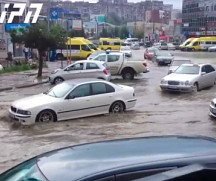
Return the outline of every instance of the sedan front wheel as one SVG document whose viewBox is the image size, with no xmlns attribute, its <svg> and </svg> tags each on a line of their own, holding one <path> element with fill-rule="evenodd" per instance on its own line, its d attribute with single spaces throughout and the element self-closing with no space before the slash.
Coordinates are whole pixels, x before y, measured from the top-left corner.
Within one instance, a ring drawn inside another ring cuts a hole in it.
<svg viewBox="0 0 216 181">
<path fill-rule="evenodd" d="M 40 112 L 36 119 L 36 122 L 55 122 L 57 120 L 56 116 L 54 112 L 50 110 L 45 110 L 41 112 Z"/>
</svg>

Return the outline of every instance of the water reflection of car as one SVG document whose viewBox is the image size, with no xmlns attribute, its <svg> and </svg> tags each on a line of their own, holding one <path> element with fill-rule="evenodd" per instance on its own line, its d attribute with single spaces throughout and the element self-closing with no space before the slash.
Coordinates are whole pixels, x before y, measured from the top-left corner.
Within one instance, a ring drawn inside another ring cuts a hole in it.
<svg viewBox="0 0 216 181">
<path fill-rule="evenodd" d="M 213 47 L 209 47 L 208 50 L 210 52 L 216 52 L 216 46 L 211 46 Z"/>
<path fill-rule="evenodd" d="M 153 61 L 154 61 L 159 65 L 167 65 L 172 63 L 170 62 L 172 62 L 174 58 L 173 55 L 166 51 L 156 51 L 153 57 Z"/>
<path fill-rule="evenodd" d="M 175 91 L 189 92 L 194 91 L 196 92 L 202 89 L 212 86 L 216 83 L 216 72 L 212 65 L 208 64 L 203 64 L 199 65 L 195 64 L 183 64 L 173 73 L 166 76 L 161 80 L 160 86 L 162 90 Z"/>
<path fill-rule="evenodd" d="M 153 57 L 158 50 L 158 49 L 153 47 L 151 48 L 147 48 L 144 52 L 144 59 L 151 60 L 153 59 Z"/>
<path fill-rule="evenodd" d="M 193 181 L 197 180 L 215 181 L 215 169 L 213 169 L 216 163 L 216 140 L 212 138 L 197 136 L 198 137 L 180 136 L 162 136 L 160 137 L 154 137 L 138 138 L 124 139 L 105 141 L 72 146 L 48 152 L 37 156 L 24 162 L 1 174 L 0 179 L 2 181 L 79 181 L 134 181 L 138 179 L 146 181 L 165 181 L 169 180 L 184 181 L 188 180 Z M 191 179 L 183 179 L 189 175 Z"/>
<path fill-rule="evenodd" d="M 120 52 L 124 53 L 126 57 L 132 57 L 132 52 L 130 47 L 128 46 L 121 46 L 120 51 Z"/>
<path fill-rule="evenodd" d="M 170 74 L 176 71 L 176 69 L 179 69 L 177 68 L 183 64 L 188 64 L 192 63 L 191 60 L 184 59 L 186 60 L 182 59 L 177 60 L 179 59 L 175 60 L 173 60 L 171 64 L 169 69 L 168 74 Z"/>
<path fill-rule="evenodd" d="M 74 79 L 79 78 L 97 78 L 109 81 L 111 77 L 110 71 L 108 66 L 103 62 L 94 61 L 90 60 L 85 60 L 83 61 L 78 61 L 68 66 L 63 69 L 57 69 L 54 71 L 53 71 L 49 77 L 50 83 L 55 84 L 57 84 L 62 82 L 66 80 Z"/>
<path fill-rule="evenodd" d="M 33 124 L 36 122 L 52 122 L 65 120 L 96 115 L 106 114 L 110 112 L 115 113 L 119 113 L 131 108 L 135 106 L 136 101 L 134 91 L 132 87 L 121 85 L 116 85 L 112 83 L 105 81 L 97 79 L 74 79 L 76 80 L 66 81 L 57 85 L 45 93 L 21 99 L 13 102 L 9 110 L 9 114 L 12 119 L 19 122 L 23 124 Z"/>
</svg>

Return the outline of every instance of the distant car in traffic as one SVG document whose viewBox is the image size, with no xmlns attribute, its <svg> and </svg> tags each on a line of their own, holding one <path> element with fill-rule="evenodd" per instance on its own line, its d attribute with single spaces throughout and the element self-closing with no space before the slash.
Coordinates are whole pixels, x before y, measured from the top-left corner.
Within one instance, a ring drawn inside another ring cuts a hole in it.
<svg viewBox="0 0 216 181">
<path fill-rule="evenodd" d="M 172 62 L 174 58 L 173 55 L 166 51 L 158 51 L 154 54 L 153 59 L 154 63 L 155 62 L 159 65 L 167 65 L 172 63 L 170 62 Z"/>
<path fill-rule="evenodd" d="M 144 59 L 151 60 L 152 60 L 156 52 L 159 51 L 157 48 L 151 47 L 153 48 L 147 48 L 144 52 Z"/>
<path fill-rule="evenodd" d="M 173 60 L 171 64 L 170 63 L 170 67 L 168 73 L 169 74 L 170 74 L 176 71 L 180 65 L 181 66 L 183 64 L 188 64 L 192 63 L 191 60 L 184 59 L 186 60 L 182 59 L 176 59 L 178 60 Z"/>
<path fill-rule="evenodd" d="M 144 44 L 145 47 L 147 48 L 152 47 L 152 42 L 148 41 L 147 40 Z"/>
<path fill-rule="evenodd" d="M 180 50 L 180 43 L 176 42 L 171 43 L 174 45 L 176 50 Z"/>
<path fill-rule="evenodd" d="M 112 83 L 105 81 L 97 79 L 75 79 L 77 80 L 66 81 L 62 83 L 55 86 L 45 93 L 21 99 L 13 102 L 9 111 L 9 116 L 14 120 L 23 124 L 33 124 L 36 122 L 52 122 L 66 120 L 83 117 L 91 116 L 95 115 L 106 114 L 110 112 L 115 113 L 119 113 L 131 108 L 134 107 L 136 102 L 134 90 L 132 87 L 121 85 L 116 85 Z"/>
<path fill-rule="evenodd" d="M 0 179 L 2 181 L 86 181 L 215 181 L 216 179 L 215 173 L 216 155 L 216 140 L 212 138 L 197 136 L 198 137 L 180 136 L 161 136 L 159 137 L 133 138 L 105 141 L 85 144 L 72 146 L 55 150 L 39 155 L 24 162 L 1 174 Z"/>
<path fill-rule="evenodd" d="M 155 47 L 159 49 L 160 50 L 168 50 L 168 46 L 166 42 L 158 42 L 160 43 L 155 43 L 154 46 Z"/>
<path fill-rule="evenodd" d="M 167 46 L 168 46 L 168 50 L 176 50 L 176 46 L 172 43 L 168 43 Z"/>
<path fill-rule="evenodd" d="M 70 65 L 63 69 L 57 69 L 53 71 L 49 77 L 49 79 L 50 83 L 55 84 L 61 83 L 62 82 L 66 80 L 81 78 L 97 78 L 105 80 L 110 81 L 111 77 L 110 71 L 108 66 L 107 66 L 105 62 L 101 62 L 89 60 L 85 60 L 83 61 L 77 61 L 77 62 Z"/>
<path fill-rule="evenodd" d="M 134 43 L 131 45 L 131 49 L 134 50 L 139 50 L 140 49 L 140 45 L 138 43 Z"/>
<path fill-rule="evenodd" d="M 94 51 L 87 59 L 87 60 L 91 60 L 98 55 L 102 53 L 106 53 L 105 52 L 104 50 L 97 50 L 99 51 Z"/>
<path fill-rule="evenodd" d="M 215 69 L 212 65 L 208 64 L 203 64 L 199 65 L 195 64 L 183 64 L 173 73 L 166 76 L 161 80 L 160 86 L 162 90 L 174 91 L 191 92 L 193 91 L 196 92 L 202 89 L 215 85 L 216 81 L 216 73 Z"/>
<path fill-rule="evenodd" d="M 209 47 L 208 50 L 210 52 L 216 52 L 216 46 L 211 46 L 213 47 Z"/>
<path fill-rule="evenodd" d="M 132 57 L 132 52 L 130 47 L 128 46 L 121 46 L 120 51 L 120 52 L 124 53 L 126 57 Z"/>
</svg>

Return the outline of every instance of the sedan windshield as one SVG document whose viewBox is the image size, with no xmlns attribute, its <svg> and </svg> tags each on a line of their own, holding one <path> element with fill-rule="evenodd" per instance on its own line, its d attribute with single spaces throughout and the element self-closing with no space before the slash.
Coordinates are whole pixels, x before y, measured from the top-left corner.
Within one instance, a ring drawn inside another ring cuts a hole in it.
<svg viewBox="0 0 216 181">
<path fill-rule="evenodd" d="M 58 98 L 62 98 L 62 97 L 66 96 L 66 94 L 76 85 L 66 83 L 62 83 L 62 84 L 57 85 L 48 91 L 49 92 L 44 93 L 44 94 L 54 97 Z"/>
<path fill-rule="evenodd" d="M 180 66 L 176 71 L 175 73 L 178 74 L 199 74 L 200 67 L 198 66 Z"/>
<path fill-rule="evenodd" d="M 172 55 L 168 52 L 158 52 L 158 56 L 160 56 L 171 57 Z"/>
<path fill-rule="evenodd" d="M 154 53 L 158 50 L 156 49 L 152 48 L 147 50 L 151 53 Z"/>
</svg>

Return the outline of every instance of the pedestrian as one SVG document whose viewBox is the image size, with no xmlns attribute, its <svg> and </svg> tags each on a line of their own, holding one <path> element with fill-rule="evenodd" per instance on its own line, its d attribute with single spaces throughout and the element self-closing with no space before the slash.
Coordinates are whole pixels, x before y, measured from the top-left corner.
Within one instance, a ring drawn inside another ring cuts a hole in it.
<svg viewBox="0 0 216 181">
<path fill-rule="evenodd" d="M 25 55 L 25 62 L 27 63 L 28 62 L 29 54 L 29 49 L 25 47 L 24 47 L 23 51 Z"/>
<path fill-rule="evenodd" d="M 6 62 L 7 60 L 7 68 L 10 64 L 11 67 L 13 65 L 13 61 L 12 52 L 8 52 L 7 55 Z"/>
</svg>

